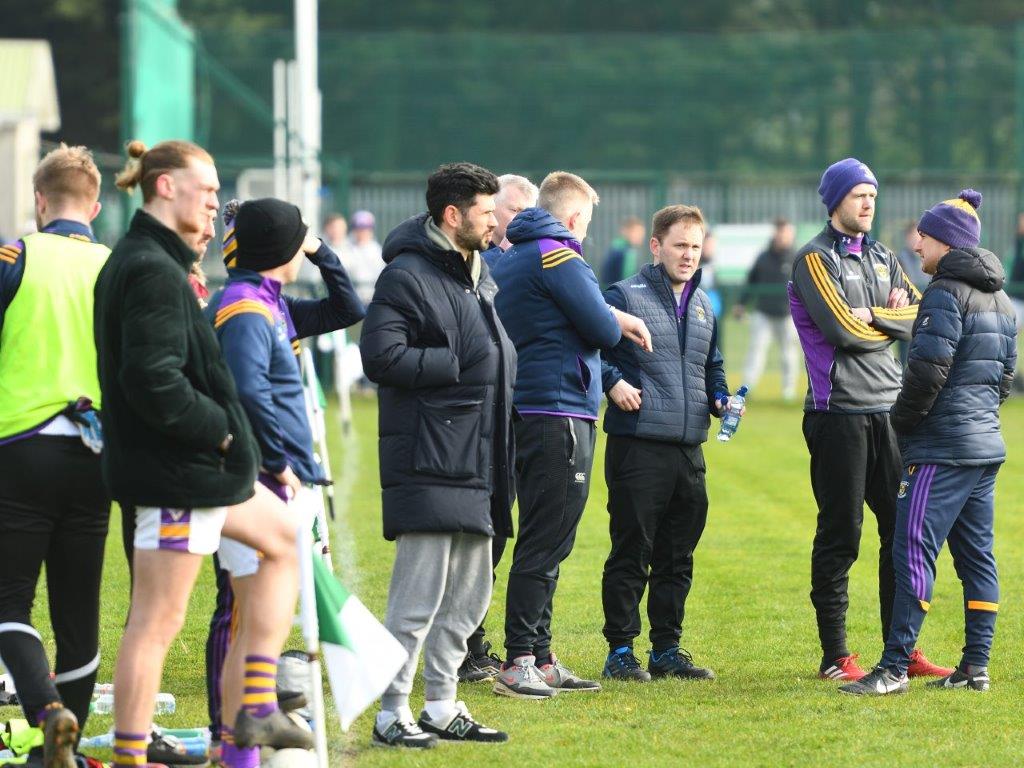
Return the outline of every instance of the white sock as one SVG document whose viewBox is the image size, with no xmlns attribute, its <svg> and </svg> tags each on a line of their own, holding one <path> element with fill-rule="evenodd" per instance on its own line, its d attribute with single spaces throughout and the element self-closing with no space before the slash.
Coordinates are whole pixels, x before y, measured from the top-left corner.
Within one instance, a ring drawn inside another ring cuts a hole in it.
<svg viewBox="0 0 1024 768">
<path fill-rule="evenodd" d="M 382 710 L 376 714 L 376 724 L 378 731 L 382 732 L 397 720 L 407 722 L 415 722 L 409 705 L 402 705 L 393 710 Z"/>
<path fill-rule="evenodd" d="M 446 700 L 425 701 L 424 708 L 428 718 L 434 723 L 442 723 L 447 724 L 456 713 L 456 703 L 454 699 L 444 699 Z"/>
</svg>

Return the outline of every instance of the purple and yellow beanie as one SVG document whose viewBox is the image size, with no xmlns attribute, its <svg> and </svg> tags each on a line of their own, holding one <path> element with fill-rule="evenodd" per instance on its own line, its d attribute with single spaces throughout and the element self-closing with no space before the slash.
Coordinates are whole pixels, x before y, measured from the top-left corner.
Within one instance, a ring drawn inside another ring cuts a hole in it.
<svg viewBox="0 0 1024 768">
<path fill-rule="evenodd" d="M 982 194 L 972 189 L 963 189 L 957 198 L 943 201 L 924 212 L 917 226 L 918 231 L 928 235 L 954 248 L 977 247 L 980 242 L 981 223 L 977 211 L 982 203 Z"/>
</svg>

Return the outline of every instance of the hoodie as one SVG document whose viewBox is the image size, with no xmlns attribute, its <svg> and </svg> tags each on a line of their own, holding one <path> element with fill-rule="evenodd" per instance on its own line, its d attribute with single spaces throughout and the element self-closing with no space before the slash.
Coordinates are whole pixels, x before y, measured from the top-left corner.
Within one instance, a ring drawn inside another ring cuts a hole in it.
<svg viewBox="0 0 1024 768">
<path fill-rule="evenodd" d="M 1016 363 L 1016 334 L 1014 309 L 1003 288 L 1005 273 L 999 259 L 989 251 L 978 248 L 952 249 L 939 262 L 937 271 L 923 295 L 913 331 L 902 387 L 891 410 L 891 420 L 899 438 L 904 464 L 983 465 L 1005 461 L 1005 445 L 1001 435 L 998 408 L 1009 394 Z"/>
<path fill-rule="evenodd" d="M 499 289 L 495 304 L 502 322 L 518 353 L 518 371 L 513 403 L 520 414 L 563 416 L 596 420 L 601 396 L 600 350 L 613 348 L 621 338 L 620 326 L 601 294 L 595 274 L 583 257 L 582 247 L 565 226 L 544 209 L 535 207 L 523 210 L 509 224 L 506 234 L 512 246 L 495 265 L 493 275 Z"/>
</svg>

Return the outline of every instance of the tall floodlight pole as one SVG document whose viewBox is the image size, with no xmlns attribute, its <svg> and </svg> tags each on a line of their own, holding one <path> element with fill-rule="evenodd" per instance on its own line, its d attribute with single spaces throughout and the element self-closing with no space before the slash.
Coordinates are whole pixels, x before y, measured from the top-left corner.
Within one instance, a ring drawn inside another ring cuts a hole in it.
<svg viewBox="0 0 1024 768">
<path fill-rule="evenodd" d="M 297 69 L 299 108 L 299 126 L 301 149 L 301 199 L 300 206 L 307 221 L 315 231 L 319 231 L 320 219 L 319 192 L 321 183 L 320 162 L 320 93 L 318 85 L 318 0 L 295 0 L 295 50 Z"/>
</svg>

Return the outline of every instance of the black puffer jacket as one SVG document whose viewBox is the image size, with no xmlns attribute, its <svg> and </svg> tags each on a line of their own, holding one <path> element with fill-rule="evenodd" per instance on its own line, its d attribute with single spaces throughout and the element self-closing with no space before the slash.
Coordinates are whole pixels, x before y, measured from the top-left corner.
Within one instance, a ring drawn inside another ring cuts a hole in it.
<svg viewBox="0 0 1024 768">
<path fill-rule="evenodd" d="M 103 403 L 102 417 L 105 445 L 102 457 L 103 477 L 113 498 L 123 504 L 179 508 L 206 508 L 238 504 L 252 496 L 259 460 L 258 449 L 212 326 L 205 317 L 186 277 L 195 256 L 179 236 L 150 215 L 139 209 L 99 275 L 95 290 L 94 330 Z M 217 449 L 229 432 L 235 439 L 225 457 Z"/>
<path fill-rule="evenodd" d="M 386 239 L 382 253 L 387 266 L 380 276 L 363 326 L 360 347 L 365 374 L 379 385 L 379 450 L 385 538 L 390 540 L 406 532 L 467 532 L 486 535 L 512 535 L 514 445 L 510 426 L 517 355 L 493 308 L 496 287 L 483 260 L 475 256 L 476 270 L 470 267 L 460 253 L 442 244 L 444 238 L 423 213 L 400 224 Z"/>
<path fill-rule="evenodd" d="M 1009 393 L 1016 363 L 1015 315 L 1009 299 L 1002 288 L 1006 276 L 998 258 L 988 250 L 969 248 L 946 253 L 923 296 L 915 323 L 902 388 L 891 410 L 891 421 L 899 437 L 904 464 L 983 465 L 1005 460 L 1005 445 L 1001 435 L 998 409 Z"/>
</svg>

